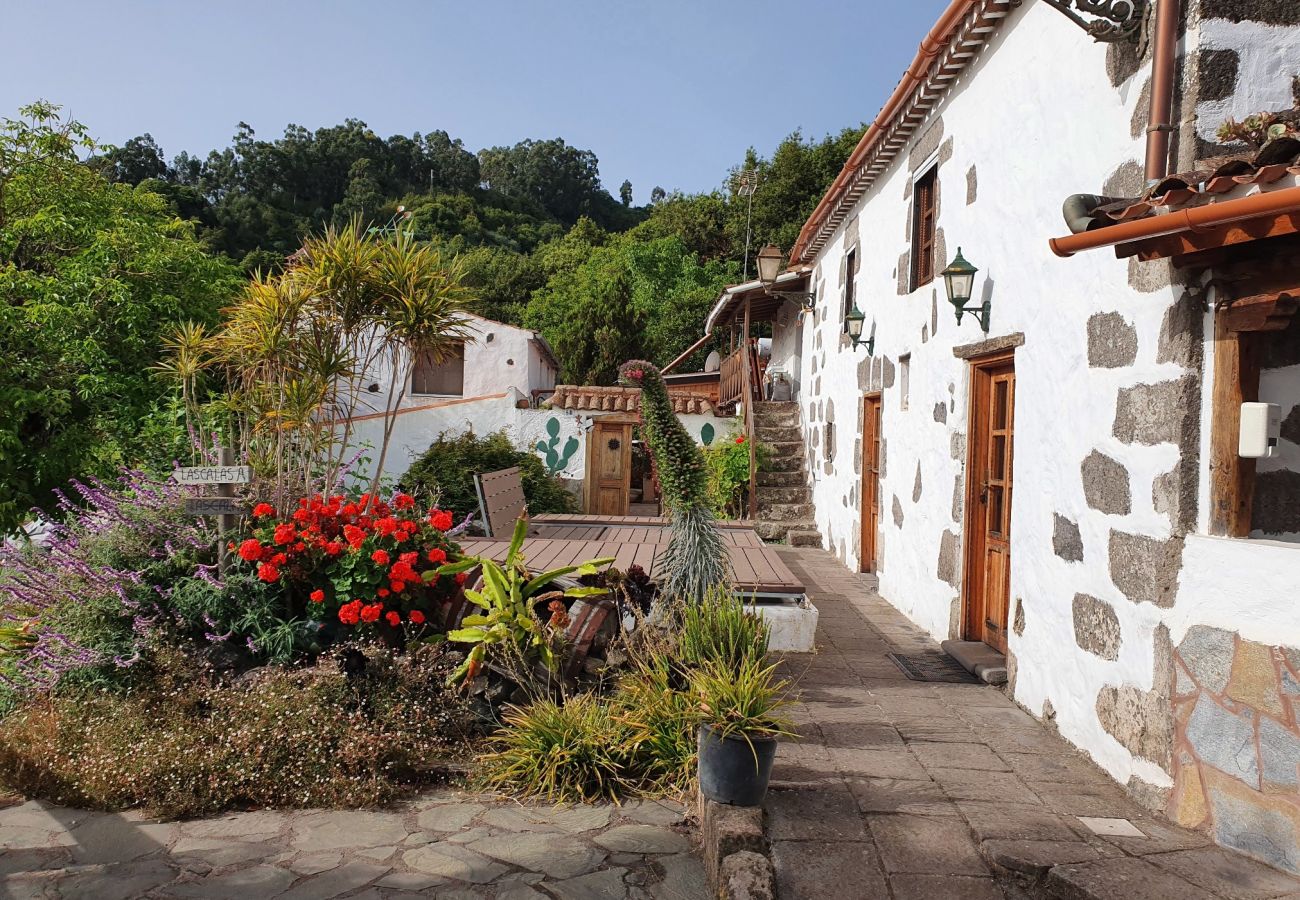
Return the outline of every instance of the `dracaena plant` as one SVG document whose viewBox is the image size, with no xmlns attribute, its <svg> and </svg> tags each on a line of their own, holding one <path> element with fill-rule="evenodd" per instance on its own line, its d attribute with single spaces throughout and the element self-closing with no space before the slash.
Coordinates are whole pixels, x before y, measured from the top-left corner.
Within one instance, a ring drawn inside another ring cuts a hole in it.
<svg viewBox="0 0 1300 900">
<path fill-rule="evenodd" d="M 528 523 L 522 519 L 517 522 L 504 564 L 485 557 L 470 557 L 425 573 L 423 577 L 428 581 L 482 567 L 482 590 L 466 589 L 466 599 L 483 611 L 463 619 L 462 627 L 448 631 L 447 640 L 471 645 L 465 660 L 448 679 L 453 683 L 475 677 L 489 658 L 524 662 L 527 666 L 539 661 L 549 672 L 557 672 L 560 660 L 555 647 L 567 621 L 563 600 L 606 594 L 609 589 L 601 587 L 557 587 L 555 581 L 566 575 L 591 575 L 612 562 L 612 557 L 595 559 L 582 564 L 557 568 L 534 576 L 529 571 L 521 551 Z M 556 604 L 549 619 L 543 621 L 534 610 L 544 603 Z"/>
</svg>

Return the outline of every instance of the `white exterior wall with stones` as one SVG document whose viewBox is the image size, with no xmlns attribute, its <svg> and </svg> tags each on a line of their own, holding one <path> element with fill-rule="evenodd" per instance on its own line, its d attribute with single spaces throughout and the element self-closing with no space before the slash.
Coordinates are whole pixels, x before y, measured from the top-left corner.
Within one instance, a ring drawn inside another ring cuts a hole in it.
<svg viewBox="0 0 1300 900">
<path fill-rule="evenodd" d="M 903 295 L 913 175 L 929 157 L 939 159 L 936 269 L 945 266 L 959 247 L 979 269 L 975 300 L 992 300 L 991 338 L 1024 335 L 1017 351 L 1010 643 L 1014 696 L 1152 805 L 1162 806 L 1173 783 L 1172 650 L 1196 623 L 1211 623 L 1276 644 L 1300 645 L 1300 614 L 1285 599 L 1300 581 L 1300 548 L 1185 536 L 1205 529 L 1208 395 L 1212 328 L 1171 277 L 1169 264 L 1118 260 L 1107 249 L 1060 260 L 1047 249 L 1046 238 L 1064 233 L 1059 202 L 1073 192 L 1140 191 L 1149 61 L 1123 68 L 1117 87 L 1108 76 L 1108 53 L 1047 5 L 1033 1 L 1012 15 L 814 260 L 818 308 L 803 319 L 802 345 L 796 354 L 794 320 L 776 328 L 772 364 L 793 368 L 796 356 L 817 523 L 828 548 L 855 570 L 860 549 L 861 407 L 864 392 L 882 390 L 883 407 L 879 537 L 880 593 L 939 640 L 959 636 L 969 365 L 952 348 L 986 339 L 971 316 L 956 324 L 940 281 Z M 845 252 L 857 245 L 856 300 L 876 334 L 875 358 L 850 345 L 839 320 Z M 1194 116 L 1183 116 L 1181 161 L 1194 159 Z M 1196 50 L 1201 22 L 1194 14 L 1182 48 Z M 901 392 L 900 357 L 910 356 L 906 406 Z M 823 446 L 828 421 L 836 423 L 829 459 Z M 1243 568 L 1263 572 L 1259 579 L 1232 579 Z"/>
</svg>

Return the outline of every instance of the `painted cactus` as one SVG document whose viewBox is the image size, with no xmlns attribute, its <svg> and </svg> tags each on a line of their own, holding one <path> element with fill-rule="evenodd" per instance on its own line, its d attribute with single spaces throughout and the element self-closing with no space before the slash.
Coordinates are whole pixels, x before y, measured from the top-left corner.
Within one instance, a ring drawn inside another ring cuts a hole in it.
<svg viewBox="0 0 1300 900">
<path fill-rule="evenodd" d="M 553 476 L 561 474 L 567 467 L 580 445 L 577 437 L 571 435 L 565 443 L 562 450 L 559 449 L 560 423 L 556 417 L 551 417 L 545 425 L 549 440 L 536 442 L 536 448 L 542 456 L 548 474 Z"/>
</svg>

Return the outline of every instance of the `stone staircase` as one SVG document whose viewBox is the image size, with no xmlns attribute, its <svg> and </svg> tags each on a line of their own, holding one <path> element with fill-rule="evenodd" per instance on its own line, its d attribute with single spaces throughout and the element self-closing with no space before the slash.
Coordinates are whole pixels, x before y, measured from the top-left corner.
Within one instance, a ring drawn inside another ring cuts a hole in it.
<svg viewBox="0 0 1300 900">
<path fill-rule="evenodd" d="M 755 427 L 757 440 L 771 450 L 768 469 L 757 474 L 757 517 L 754 530 L 766 541 L 784 541 L 793 546 L 822 547 L 822 539 L 815 525 L 811 492 L 807 476 L 804 441 L 801 433 L 799 407 L 796 401 L 760 402 L 755 404 Z"/>
</svg>

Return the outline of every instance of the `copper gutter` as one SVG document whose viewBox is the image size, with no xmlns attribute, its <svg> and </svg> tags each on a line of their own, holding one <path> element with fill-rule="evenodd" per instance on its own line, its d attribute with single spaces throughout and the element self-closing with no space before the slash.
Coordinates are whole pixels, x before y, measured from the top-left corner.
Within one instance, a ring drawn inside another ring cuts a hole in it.
<svg viewBox="0 0 1300 900">
<path fill-rule="evenodd" d="M 1247 197 L 1178 210 L 1049 240 L 1049 246 L 1056 255 L 1066 258 L 1082 251 L 1184 232 L 1199 232 L 1230 223 L 1272 215 L 1300 213 L 1300 186 L 1251 195 Z"/>
<path fill-rule="evenodd" d="M 980 0 L 953 0 L 922 42 L 912 63 L 870 127 L 865 132 L 838 175 L 802 228 L 790 257 L 792 263 L 802 260 L 802 255 L 816 226 L 820 224 L 840 193 L 845 189 L 859 166 L 876 144 L 882 140 L 887 128 L 919 86 L 924 82 L 933 62 L 946 47 L 954 32 L 970 11 L 979 5 Z M 1171 0 L 1162 0 L 1162 6 Z"/>
<path fill-rule="evenodd" d="M 1176 70 L 1176 51 L 1181 4 L 1181 0 L 1158 0 L 1151 82 L 1151 97 L 1149 111 L 1149 122 L 1146 132 L 1145 176 L 1148 182 L 1158 181 L 1167 175 L 1173 101 L 1173 92 Z"/>
</svg>

